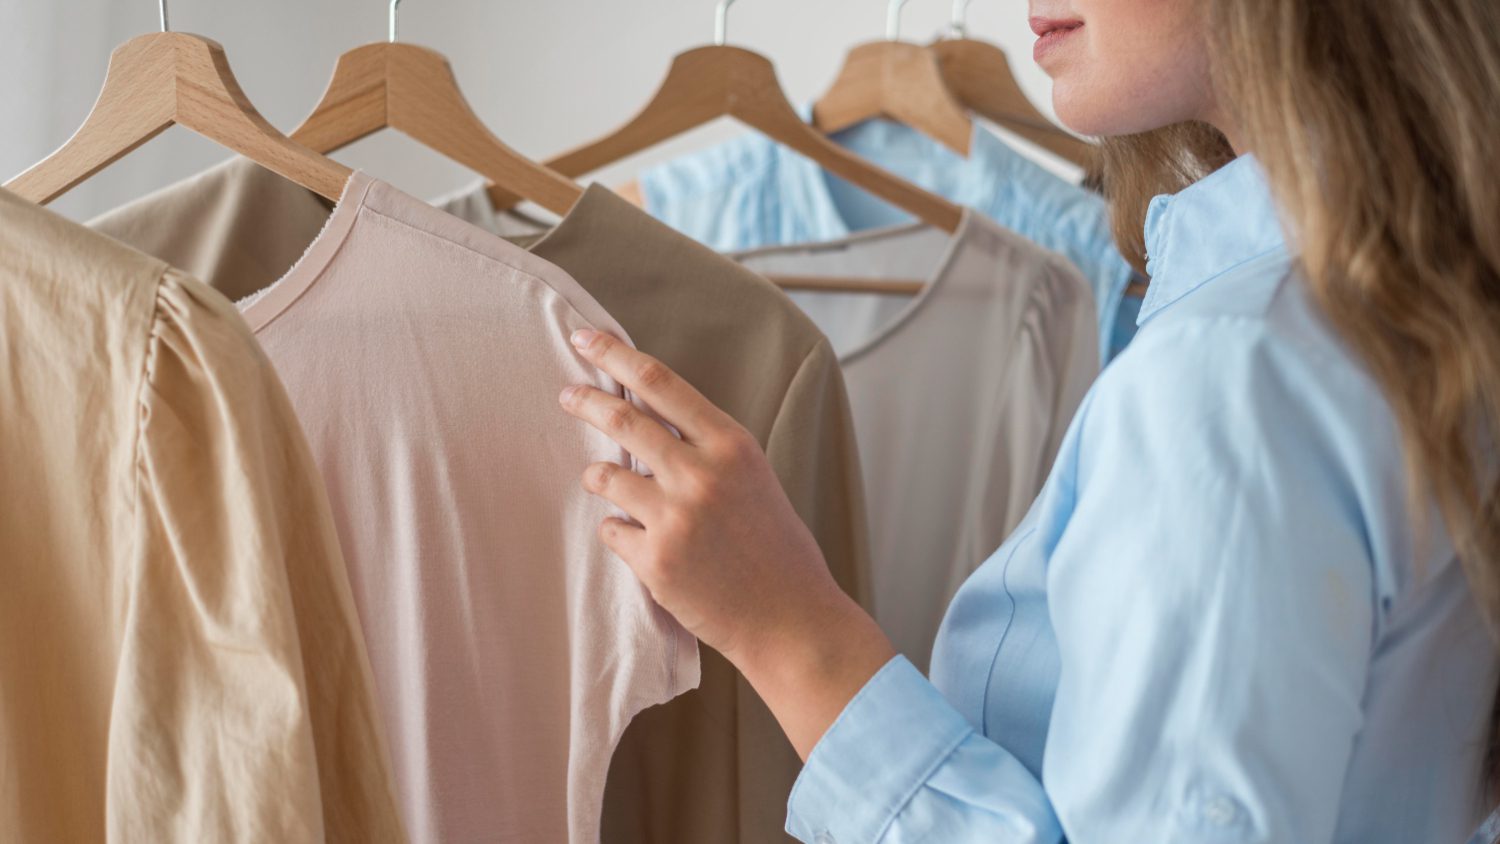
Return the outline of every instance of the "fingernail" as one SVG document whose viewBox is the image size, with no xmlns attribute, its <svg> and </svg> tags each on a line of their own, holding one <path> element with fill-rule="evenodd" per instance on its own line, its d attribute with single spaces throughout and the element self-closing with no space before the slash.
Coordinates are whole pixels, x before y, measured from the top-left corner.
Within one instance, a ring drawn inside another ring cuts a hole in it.
<svg viewBox="0 0 1500 844">
<path fill-rule="evenodd" d="M 575 347 L 581 350 L 588 348 L 597 336 L 597 332 L 589 329 L 581 329 L 574 332 L 571 336 L 571 341 Z"/>
<path fill-rule="evenodd" d="M 570 385 L 562 390 L 559 399 L 560 403 L 565 405 L 569 403 L 580 388 L 575 385 Z"/>
</svg>

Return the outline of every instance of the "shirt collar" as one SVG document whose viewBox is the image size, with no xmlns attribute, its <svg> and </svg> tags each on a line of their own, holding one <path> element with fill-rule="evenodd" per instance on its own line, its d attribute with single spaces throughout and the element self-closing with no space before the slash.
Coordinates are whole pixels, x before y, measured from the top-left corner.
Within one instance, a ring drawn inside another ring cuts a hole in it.
<svg viewBox="0 0 1500 844">
<path fill-rule="evenodd" d="M 1145 229 L 1150 284 L 1137 321 L 1141 326 L 1163 309 L 1242 263 L 1271 251 L 1286 248 L 1285 236 L 1269 184 L 1259 164 L 1251 155 L 1243 155 L 1176 194 L 1153 197 L 1148 210 Z"/>
</svg>

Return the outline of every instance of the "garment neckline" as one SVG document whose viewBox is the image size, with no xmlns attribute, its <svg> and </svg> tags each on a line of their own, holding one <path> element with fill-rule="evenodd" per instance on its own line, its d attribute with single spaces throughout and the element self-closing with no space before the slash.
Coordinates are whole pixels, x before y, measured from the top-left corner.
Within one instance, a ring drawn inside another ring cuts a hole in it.
<svg viewBox="0 0 1500 844">
<path fill-rule="evenodd" d="M 591 213 L 590 209 L 598 202 L 600 193 L 613 194 L 609 189 L 595 182 L 591 182 L 585 188 L 583 193 L 570 209 L 554 223 L 549 224 L 539 221 L 533 221 L 541 224 L 541 233 L 523 249 L 527 252 L 541 258 L 540 249 L 551 240 L 560 239 L 564 232 L 579 225 L 579 220 Z M 481 191 L 482 206 L 489 215 L 490 231 L 496 228 L 494 222 L 502 212 L 495 210 L 488 198 L 487 192 Z"/>
<path fill-rule="evenodd" d="M 951 286 L 952 269 L 962 249 L 970 240 L 976 224 L 976 213 L 965 207 L 957 231 L 947 236 L 938 260 L 921 291 L 895 316 L 837 357 L 841 365 L 851 365 L 860 359 L 868 356 L 894 339 L 939 297 L 944 295 Z M 774 255 L 793 255 L 810 251 L 850 247 L 932 230 L 933 226 L 918 222 L 862 231 L 841 237 L 822 241 L 768 247 L 731 253 L 727 255 L 740 263 Z M 805 295 L 852 295 L 848 293 L 821 293 L 814 291 Z"/>
<path fill-rule="evenodd" d="M 848 351 L 838 356 L 840 364 L 847 365 L 884 345 L 897 335 L 938 297 L 946 294 L 952 269 L 965 244 L 969 242 L 976 226 L 976 212 L 966 207 L 962 211 L 958 229 L 951 234 L 945 234 L 945 243 L 923 289 L 897 315 Z M 835 238 L 725 253 L 725 257 L 740 263 L 756 257 L 779 254 L 792 254 L 812 250 L 850 246 L 912 234 L 934 228 L 926 223 L 914 222 L 850 233 Z M 568 231 L 580 225 L 593 211 L 604 194 L 613 195 L 609 188 L 593 183 L 587 187 L 582 197 L 558 220 L 525 249 L 535 254 L 545 249 L 550 240 L 566 238 Z M 499 215 L 481 190 L 481 207 L 492 219 Z"/>
<path fill-rule="evenodd" d="M 841 365 L 849 365 L 888 344 L 937 299 L 945 295 L 951 286 L 952 269 L 966 244 L 970 242 L 978 227 L 977 212 L 963 206 L 958 230 L 945 235 L 945 241 L 936 263 L 927 277 L 924 287 L 897 315 L 837 358 Z M 725 257 L 742 264 L 747 260 L 768 255 L 794 254 L 814 250 L 853 246 L 933 229 L 928 223 L 914 222 L 848 233 L 834 238 L 724 253 Z M 596 183 L 590 183 L 582 196 L 557 222 L 547 227 L 537 239 L 525 247 L 525 251 L 539 255 L 552 240 L 565 238 L 570 230 L 583 224 L 604 195 L 615 195 L 609 189 Z M 493 230 L 494 221 L 504 212 L 496 211 L 480 183 L 467 196 L 477 196 Z M 850 295 L 830 293 L 824 295 Z"/>
<path fill-rule="evenodd" d="M 237 307 L 253 332 L 259 332 L 305 293 L 324 272 L 348 236 L 374 180 L 362 171 L 355 170 L 351 175 L 323 228 L 292 267 L 276 281 L 236 303 Z"/>
</svg>

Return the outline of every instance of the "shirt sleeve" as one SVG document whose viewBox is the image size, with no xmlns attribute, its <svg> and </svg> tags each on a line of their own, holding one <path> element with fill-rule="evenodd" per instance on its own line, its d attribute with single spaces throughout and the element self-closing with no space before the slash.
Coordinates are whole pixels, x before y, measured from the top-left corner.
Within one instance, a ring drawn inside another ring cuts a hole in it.
<svg viewBox="0 0 1500 844">
<path fill-rule="evenodd" d="M 787 832 L 807 844 L 902 844 L 939 841 L 954 844 L 1057 844 L 1063 836 L 1040 783 L 1014 755 L 980 735 L 904 657 L 897 656 L 864 686 L 815 747 L 790 797 Z"/>
<path fill-rule="evenodd" d="M 766 454 L 791 503 L 812 532 L 839 587 L 863 606 L 870 606 L 868 529 L 858 446 L 846 386 L 836 355 L 826 339 L 820 339 L 803 359 L 784 396 L 765 445 Z"/>
<path fill-rule="evenodd" d="M 226 300 L 196 282 L 169 271 L 160 282 L 140 404 L 135 526 L 138 554 L 129 583 L 110 738 L 109 819 L 111 839 L 162 841 L 403 841 L 365 652 L 322 484 L 284 391 L 249 331 Z"/>
<path fill-rule="evenodd" d="M 807 353 L 784 394 L 765 446 L 767 456 L 792 505 L 813 535 L 838 586 L 864 606 L 869 606 L 867 529 L 857 446 L 845 384 L 834 351 L 822 338 Z M 785 823 L 785 803 L 801 768 L 801 760 L 772 714 L 747 681 L 737 675 L 735 712 L 738 727 L 737 782 L 741 828 L 754 840 L 771 840 Z"/>
<path fill-rule="evenodd" d="M 1040 781 L 1002 747 L 984 738 L 909 666 L 897 659 L 873 678 L 814 749 L 791 800 L 788 832 L 817 844 L 914 841 L 1103 844 L 1107 842 L 1313 844 L 1332 840 L 1347 763 L 1358 731 L 1375 615 L 1372 553 L 1344 463 L 1354 448 L 1336 420 L 1380 414 L 1365 391 L 1317 380 L 1311 367 L 1287 365 L 1253 327 L 1224 318 L 1148 333 L 1100 380 L 1079 418 L 1076 448 L 1067 450 L 1044 497 L 1035 541 L 1047 557 L 1049 605 L 1062 665 Z"/>
</svg>

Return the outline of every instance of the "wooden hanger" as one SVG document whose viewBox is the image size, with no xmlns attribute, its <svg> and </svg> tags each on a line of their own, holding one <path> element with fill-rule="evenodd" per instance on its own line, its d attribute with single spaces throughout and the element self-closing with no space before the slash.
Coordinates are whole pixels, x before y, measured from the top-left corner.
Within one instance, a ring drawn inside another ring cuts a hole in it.
<svg viewBox="0 0 1500 844">
<path fill-rule="evenodd" d="M 602 168 L 721 117 L 731 117 L 805 156 L 836 175 L 945 232 L 956 233 L 964 212 L 959 206 L 875 166 L 838 146 L 806 123 L 788 101 L 769 59 L 748 50 L 724 45 L 727 11 L 733 0 L 719 0 L 715 45 L 685 51 L 674 58 L 666 78 L 648 104 L 632 119 L 608 136 L 548 161 L 550 168 L 574 177 Z M 510 207 L 518 200 L 493 186 L 489 195 L 496 210 Z"/>
<path fill-rule="evenodd" d="M 994 123 L 1001 125 L 1054 154 L 1081 167 L 1090 167 L 1094 156 L 1093 146 L 1052 123 L 1026 96 L 1015 77 L 1005 52 L 992 43 L 967 37 L 965 23 L 968 0 L 954 0 L 951 28 L 956 37 L 938 40 L 929 47 L 936 60 L 947 87 L 964 108 Z"/>
<path fill-rule="evenodd" d="M 340 56 L 324 94 L 309 116 L 292 132 L 292 139 L 319 152 L 329 153 L 385 128 L 391 128 L 485 176 L 493 184 L 558 214 L 566 214 L 584 191 L 579 184 L 509 148 L 484 125 L 462 93 L 448 60 L 437 51 L 396 41 L 396 15 L 400 0 L 393 0 L 390 4 L 390 41 L 358 47 Z"/>
<path fill-rule="evenodd" d="M 968 156 L 974 124 L 966 110 L 950 91 L 934 54 L 922 45 L 898 40 L 900 13 L 907 0 L 888 0 L 887 39 L 858 45 L 849 52 L 834 83 L 814 105 L 813 125 L 824 133 L 831 134 L 875 118 L 888 118 L 916 129 L 963 156 Z"/>
<path fill-rule="evenodd" d="M 574 177 L 598 170 L 721 117 L 731 117 L 814 161 L 825 169 L 944 232 L 956 233 L 963 219 L 963 208 L 884 170 L 843 149 L 805 122 L 787 99 L 769 59 L 751 51 L 725 45 L 728 8 L 735 0 L 718 0 L 715 45 L 689 50 L 675 56 L 667 75 L 648 104 L 624 125 L 602 138 L 547 161 L 547 167 Z M 919 291 L 926 282 L 869 279 L 767 276 L 784 289 L 838 292 L 905 293 Z M 520 199 L 492 183 L 488 199 L 496 210 L 510 209 Z"/>
<path fill-rule="evenodd" d="M 222 46 L 204 37 L 167 31 L 165 2 L 161 3 L 163 32 L 135 37 L 113 50 L 101 93 L 81 127 L 56 151 L 4 185 L 5 189 L 37 204 L 46 204 L 174 125 L 181 125 L 240 154 L 331 201 L 338 201 L 352 170 L 291 141 L 268 123 L 247 99 L 231 71 Z"/>
</svg>

